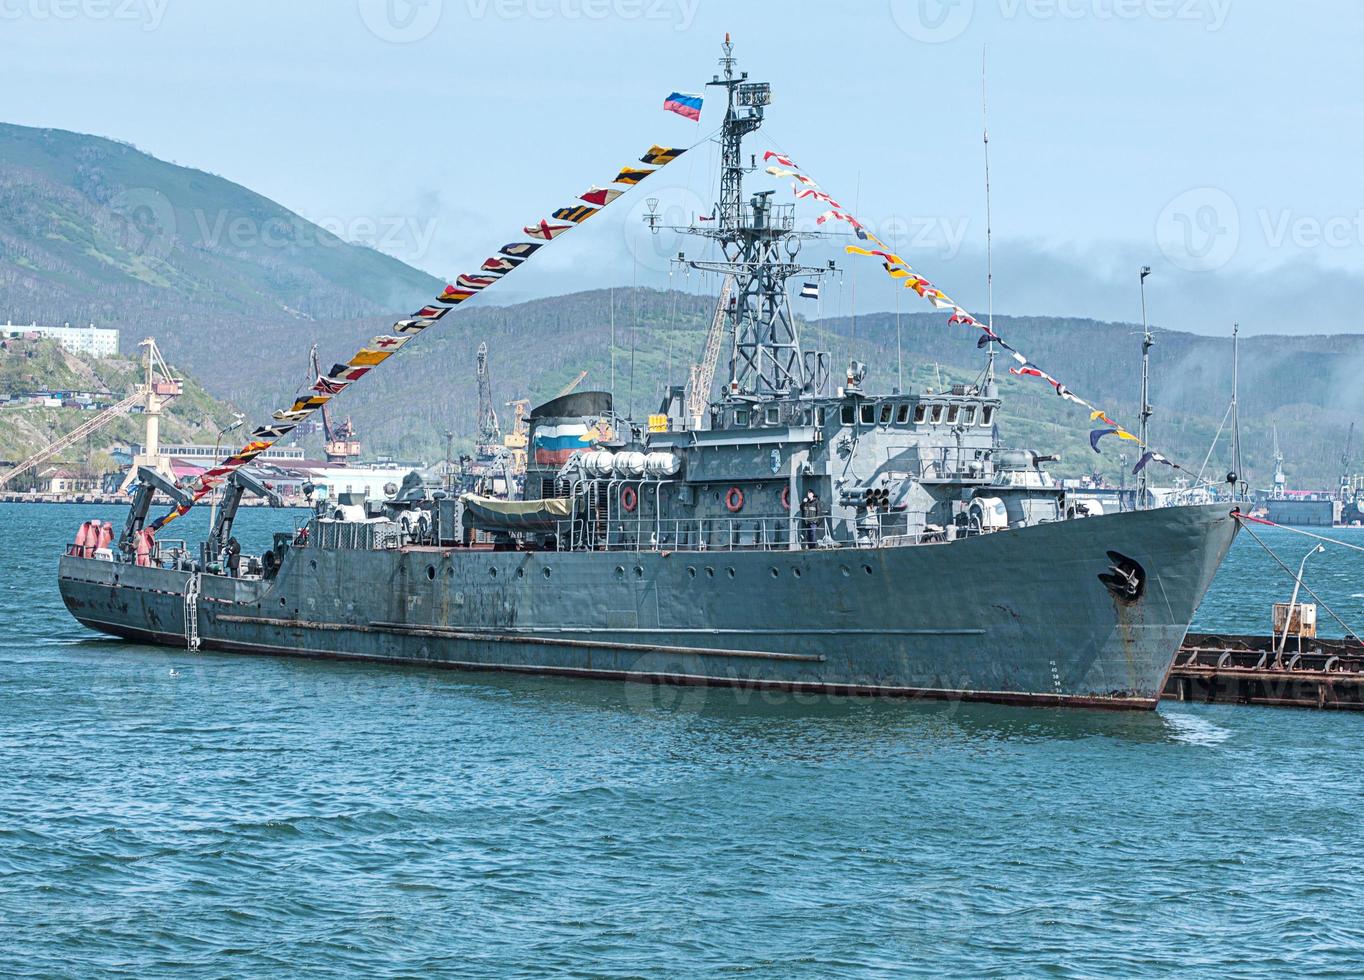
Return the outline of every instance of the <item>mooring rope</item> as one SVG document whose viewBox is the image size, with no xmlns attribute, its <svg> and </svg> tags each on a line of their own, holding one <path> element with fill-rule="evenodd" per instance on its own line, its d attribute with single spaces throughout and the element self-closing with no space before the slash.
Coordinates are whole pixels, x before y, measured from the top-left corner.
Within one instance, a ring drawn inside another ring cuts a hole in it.
<svg viewBox="0 0 1364 980">
<path fill-rule="evenodd" d="M 1248 517 L 1239 513 L 1235 516 L 1241 519 L 1243 528 L 1297 584 L 1313 598 L 1344 630 L 1346 638 L 1361 640 L 1360 634 L 1344 622 L 1339 615 L 1307 586 L 1280 557 L 1271 550 L 1244 522 L 1247 519 L 1276 526 L 1282 526 L 1273 523 Z"/>
<path fill-rule="evenodd" d="M 1254 517 L 1237 511 L 1235 515 L 1241 521 L 1247 521 L 1278 528 L 1305 536 L 1319 541 L 1335 545 L 1355 551 L 1364 552 L 1364 547 L 1313 533 L 1295 527 L 1279 524 L 1263 518 Z"/>
</svg>

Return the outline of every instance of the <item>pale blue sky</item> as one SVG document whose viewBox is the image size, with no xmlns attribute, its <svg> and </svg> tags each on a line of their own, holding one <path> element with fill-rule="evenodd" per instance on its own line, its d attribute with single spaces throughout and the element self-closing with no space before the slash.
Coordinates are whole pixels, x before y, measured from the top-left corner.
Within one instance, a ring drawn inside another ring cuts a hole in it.
<svg viewBox="0 0 1364 980">
<path fill-rule="evenodd" d="M 1364 243 L 1361 188 L 1364 7 L 1348 0 L 1280 4 L 1262 0 L 997 0 L 743 3 L 714 0 L 254 0 L 0 0 L 0 30 L 7 62 L 0 120 L 120 137 L 159 157 L 220 174 L 440 276 L 452 276 L 656 142 L 684 146 L 716 126 L 713 99 L 699 128 L 660 109 L 670 89 L 700 91 L 713 72 L 723 32 L 732 31 L 743 69 L 773 85 L 776 100 L 753 148 L 778 145 L 873 226 L 896 236 L 907 258 L 968 307 L 984 306 L 980 59 L 989 50 L 997 311 L 1134 319 L 1136 267 L 1150 263 L 1152 319 L 1170 327 L 1225 334 L 1234 318 L 1249 332 L 1357 330 Z M 679 216 L 708 194 L 713 154 L 703 146 L 546 252 L 502 299 L 611 283 L 665 286 L 673 239 L 647 239 L 639 224 L 643 198 L 657 196 Z M 858 310 L 894 308 L 895 291 L 865 266 L 859 268 Z M 850 266 L 841 307 L 852 304 Z"/>
</svg>

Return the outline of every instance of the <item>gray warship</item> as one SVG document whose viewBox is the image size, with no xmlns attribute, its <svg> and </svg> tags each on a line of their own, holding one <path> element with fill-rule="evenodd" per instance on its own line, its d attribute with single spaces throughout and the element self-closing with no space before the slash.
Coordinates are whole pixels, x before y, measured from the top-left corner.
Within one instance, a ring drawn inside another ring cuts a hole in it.
<svg viewBox="0 0 1364 980">
<path fill-rule="evenodd" d="M 184 501 L 183 489 L 145 468 L 117 546 L 97 556 L 75 547 L 59 560 L 59 587 L 69 613 L 90 629 L 139 641 L 204 649 L 664 683 L 1135 709 L 1155 707 L 1182 637 L 1238 530 L 1231 503 L 1093 514 L 1046 471 L 1052 457 L 1001 443 L 993 358 L 976 384 L 877 394 L 860 363 L 834 379 L 829 354 L 802 348 L 788 300 L 788 281 L 828 271 L 796 261 L 805 232 L 796 230 L 793 205 L 775 205 L 768 191 L 745 196 L 743 139 L 761 125 L 771 90 L 737 72 L 727 52 L 715 84 L 728 101 L 720 142 L 720 191 L 712 223 L 685 229 L 718 245 L 716 261 L 679 259 L 722 277 L 722 288 L 700 367 L 644 421 L 618 415 L 609 391 L 575 391 L 531 410 L 525 487 L 517 499 L 430 490 L 413 478 L 389 501 L 340 498 L 320 506 L 304 527 L 276 534 L 271 551 L 221 564 L 241 497 L 271 489 L 244 469 L 232 475 L 207 540 L 196 550 L 164 540 L 139 557 L 137 545 L 154 493 Z M 729 377 L 709 383 L 726 347 Z"/>
</svg>

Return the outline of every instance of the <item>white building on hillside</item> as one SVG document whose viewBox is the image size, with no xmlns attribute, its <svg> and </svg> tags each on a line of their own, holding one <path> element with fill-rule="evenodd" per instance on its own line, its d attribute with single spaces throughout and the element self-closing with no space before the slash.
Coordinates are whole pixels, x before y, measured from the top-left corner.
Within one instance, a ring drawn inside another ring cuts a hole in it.
<svg viewBox="0 0 1364 980">
<path fill-rule="evenodd" d="M 98 357 L 116 356 L 119 348 L 119 329 L 97 328 L 91 323 L 87 328 L 72 327 L 69 323 L 63 326 L 18 325 L 8 322 L 3 329 L 5 338 L 21 338 L 34 335 L 55 340 L 67 351 Z"/>
</svg>

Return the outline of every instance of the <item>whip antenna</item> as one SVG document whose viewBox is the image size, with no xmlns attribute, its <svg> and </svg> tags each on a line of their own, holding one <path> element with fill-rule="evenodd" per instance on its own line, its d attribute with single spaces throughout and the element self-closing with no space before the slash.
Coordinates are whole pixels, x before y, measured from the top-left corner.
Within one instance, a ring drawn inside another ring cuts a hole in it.
<svg viewBox="0 0 1364 980">
<path fill-rule="evenodd" d="M 987 320 L 991 336 L 988 346 L 988 358 L 986 380 L 987 388 L 993 386 L 995 381 L 995 345 L 993 339 L 993 283 L 992 260 L 992 230 L 987 94 L 986 75 L 986 61 L 987 47 L 982 45 L 982 115 L 985 182 L 987 270 Z"/>
</svg>

